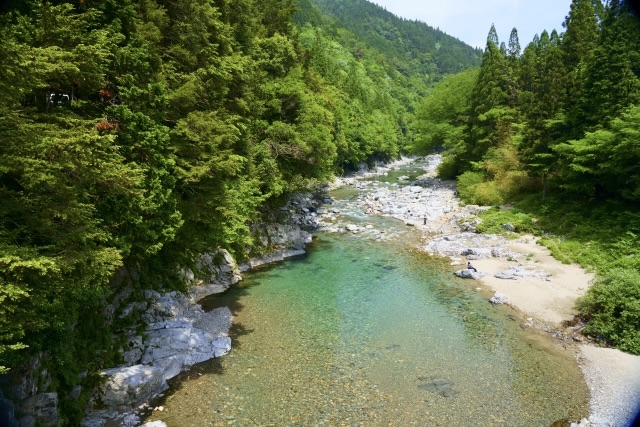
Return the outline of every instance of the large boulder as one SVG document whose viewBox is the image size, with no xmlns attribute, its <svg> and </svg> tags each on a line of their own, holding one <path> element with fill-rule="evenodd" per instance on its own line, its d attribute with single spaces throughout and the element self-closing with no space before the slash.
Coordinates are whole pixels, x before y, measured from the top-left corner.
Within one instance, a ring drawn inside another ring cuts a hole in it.
<svg viewBox="0 0 640 427">
<path fill-rule="evenodd" d="M 481 278 L 482 274 L 475 271 L 471 269 L 468 269 L 464 268 L 453 273 L 458 277 L 466 279 L 473 279 L 477 280 Z"/>
<path fill-rule="evenodd" d="M 101 408 L 101 411 L 92 411 L 82 424 L 87 427 L 102 426 L 105 419 L 119 419 L 120 425 L 128 425 L 124 422 L 127 413 L 161 393 L 167 388 L 167 381 L 196 364 L 228 353 L 231 348 L 231 339 L 227 336 L 232 317 L 231 311 L 226 307 L 218 308 L 207 313 L 194 301 L 193 297 L 179 292 L 160 294 L 154 291 L 146 291 L 145 295 L 148 299 L 148 307 L 142 316 L 150 322 L 142 335 L 132 334 L 122 355 L 127 365 L 106 370 L 102 372 L 106 382 L 94 392 L 90 408 Z"/>
<path fill-rule="evenodd" d="M 95 398 L 103 405 L 112 408 L 119 408 L 123 407 L 127 409 L 134 407 L 152 398 L 167 388 L 166 382 L 164 378 L 164 369 L 158 366 L 144 365 L 141 364 L 133 366 L 114 368 L 103 371 L 103 375 L 106 379 Z"/>
</svg>

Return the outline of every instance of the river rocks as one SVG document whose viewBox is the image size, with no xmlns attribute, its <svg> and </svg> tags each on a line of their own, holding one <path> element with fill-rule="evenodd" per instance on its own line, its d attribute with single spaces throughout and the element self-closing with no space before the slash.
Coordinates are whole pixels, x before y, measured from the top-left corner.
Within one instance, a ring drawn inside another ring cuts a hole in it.
<svg viewBox="0 0 640 427">
<path fill-rule="evenodd" d="M 164 369 L 158 366 L 144 365 L 136 365 L 135 366 L 107 369 L 102 374 L 106 379 L 105 383 L 101 386 L 99 393 L 96 397 L 104 406 L 117 408 L 124 407 L 128 409 L 132 406 L 136 406 L 145 401 L 152 398 L 160 392 L 168 388 L 164 378 Z"/>
<path fill-rule="evenodd" d="M 521 265 L 517 266 L 511 267 L 509 269 L 499 272 L 494 275 L 497 278 L 501 279 L 505 279 L 516 280 L 523 277 L 535 277 L 544 279 L 549 281 L 549 274 L 542 271 L 536 270 L 531 270 Z"/>
<path fill-rule="evenodd" d="M 233 258 L 227 250 L 220 248 L 214 252 L 201 254 L 196 262 L 197 271 L 196 278 L 202 279 L 196 284 L 219 284 L 229 286 L 238 283 L 241 279 L 238 268 Z"/>
<path fill-rule="evenodd" d="M 256 227 L 261 242 L 264 247 L 271 248 L 277 250 L 290 249 L 301 250 L 311 241 L 312 235 L 306 231 L 293 224 L 262 224 Z"/>
<path fill-rule="evenodd" d="M 350 232 L 355 233 L 357 233 L 360 228 L 356 225 L 352 224 L 347 224 L 346 226 L 345 224 L 345 229 Z"/>
<path fill-rule="evenodd" d="M 280 262 L 285 259 L 305 254 L 305 246 L 311 242 L 313 237 L 311 233 L 300 228 L 300 225 L 294 224 L 261 224 L 254 227 L 254 231 L 259 235 L 259 239 L 262 246 L 259 250 L 255 247 L 252 251 L 253 255 L 250 260 L 240 265 L 238 270 L 241 272 L 247 271 L 262 265 L 276 262 Z M 309 226 L 311 222 L 315 228 L 318 222 L 318 215 L 314 212 L 310 212 L 309 216 L 313 220 L 299 220 L 299 222 L 304 222 Z"/>
<path fill-rule="evenodd" d="M 263 265 L 282 261 L 288 258 L 304 255 L 306 250 L 301 249 L 299 250 L 283 250 L 272 253 L 266 255 L 253 258 L 247 262 L 240 265 L 240 271 L 243 272 L 248 271 L 259 266 Z"/>
<path fill-rule="evenodd" d="M 481 278 L 484 274 L 476 272 L 474 270 L 464 268 L 466 269 L 459 270 L 453 273 L 458 277 L 468 279 L 473 279 L 477 280 Z"/>
<path fill-rule="evenodd" d="M 104 370 L 102 374 L 105 378 L 104 383 L 93 394 L 89 408 L 104 408 L 93 412 L 82 422 L 85 427 L 102 426 L 108 418 L 112 424 L 123 426 L 128 425 L 126 420 L 131 419 L 129 411 L 156 396 L 167 388 L 166 381 L 197 363 L 226 354 L 231 348 L 231 340 L 227 335 L 232 316 L 230 310 L 226 307 L 219 308 L 207 313 L 195 302 L 194 297 L 197 293 L 188 295 L 178 292 L 171 292 L 164 294 L 149 290 L 144 292 L 146 308 L 142 316 L 148 323 L 143 335 L 132 333 L 123 352 L 124 366 Z M 140 302 L 135 303 L 139 307 Z"/>
<path fill-rule="evenodd" d="M 508 302 L 508 297 L 505 295 L 499 292 L 495 292 L 493 296 L 491 297 L 489 301 L 494 304 L 498 305 L 503 304 L 507 304 Z"/>
<path fill-rule="evenodd" d="M 453 382 L 447 379 L 433 376 L 427 377 L 418 377 L 419 383 L 417 387 L 419 389 L 438 394 L 444 397 L 452 397 L 458 394 L 456 390 L 453 387 Z"/>
</svg>

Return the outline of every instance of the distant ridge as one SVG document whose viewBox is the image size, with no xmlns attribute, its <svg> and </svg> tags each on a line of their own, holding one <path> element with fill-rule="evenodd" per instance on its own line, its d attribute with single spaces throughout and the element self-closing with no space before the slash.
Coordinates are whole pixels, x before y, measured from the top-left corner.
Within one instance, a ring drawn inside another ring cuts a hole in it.
<svg viewBox="0 0 640 427">
<path fill-rule="evenodd" d="M 482 50 L 476 49 L 453 37 L 420 21 L 401 18 L 393 14 L 382 7 L 365 0 L 298 0 L 299 13 L 298 20 L 319 26 L 320 17 L 317 10 L 350 31 L 359 39 L 383 53 L 394 62 L 399 71 L 404 74 L 411 73 L 430 74 L 437 80 L 439 76 L 456 73 L 480 64 Z M 310 2 L 318 8 L 315 12 L 309 7 Z"/>
</svg>

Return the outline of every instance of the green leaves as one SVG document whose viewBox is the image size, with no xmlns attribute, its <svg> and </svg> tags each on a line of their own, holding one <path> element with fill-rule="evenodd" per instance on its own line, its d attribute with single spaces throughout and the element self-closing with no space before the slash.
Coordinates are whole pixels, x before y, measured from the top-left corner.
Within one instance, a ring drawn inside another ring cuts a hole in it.
<svg viewBox="0 0 640 427">
<path fill-rule="evenodd" d="M 411 151 L 418 152 L 425 152 L 442 147 L 450 149 L 457 145 L 462 143 L 464 132 L 468 124 L 471 95 L 479 70 L 474 68 L 462 73 L 447 77 L 437 84 L 432 91 L 423 101 L 418 111 L 416 119 L 416 140 Z"/>
<path fill-rule="evenodd" d="M 600 278 L 580 301 L 578 306 L 588 322 L 585 332 L 608 342 L 623 350 L 636 354 L 640 354 L 640 296 L 640 272 L 632 269 L 613 269 L 607 273 L 606 277 Z"/>
<path fill-rule="evenodd" d="M 568 168 L 565 176 L 569 179 L 565 185 L 570 189 L 578 189 L 593 196 L 598 188 L 612 195 L 617 195 L 631 201 L 640 201 L 640 107 L 632 107 L 624 113 L 622 117 L 613 121 L 610 130 L 601 130 L 587 133 L 583 139 L 570 141 L 565 144 L 558 145 L 555 149 L 563 158 Z"/>
</svg>

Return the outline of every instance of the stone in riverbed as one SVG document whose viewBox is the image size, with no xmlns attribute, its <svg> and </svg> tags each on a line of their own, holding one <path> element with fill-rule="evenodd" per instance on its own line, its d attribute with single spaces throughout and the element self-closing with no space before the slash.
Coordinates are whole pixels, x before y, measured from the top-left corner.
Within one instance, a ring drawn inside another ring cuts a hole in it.
<svg viewBox="0 0 640 427">
<path fill-rule="evenodd" d="M 419 377 L 420 384 L 416 388 L 438 394 L 444 397 L 452 397 L 458 394 L 453 388 L 453 382 L 447 379 L 432 376 L 430 377 Z"/>
<path fill-rule="evenodd" d="M 163 378 L 164 371 L 161 367 L 142 365 L 136 365 L 130 367 L 116 368 L 105 370 L 104 374 L 107 378 L 106 383 L 101 387 L 99 399 L 101 403 L 109 407 L 130 406 L 134 406 L 148 400 L 156 395 L 159 391 L 168 388 Z"/>
<path fill-rule="evenodd" d="M 499 292 L 495 292 L 493 296 L 490 298 L 490 302 L 494 304 L 506 304 L 508 301 L 508 297 L 505 295 Z"/>
<path fill-rule="evenodd" d="M 357 225 L 353 224 L 347 224 L 345 227 L 347 231 L 354 233 L 358 232 L 359 228 Z"/>
<path fill-rule="evenodd" d="M 459 270 L 454 273 L 457 277 L 468 279 L 473 279 L 477 280 L 481 278 L 482 274 L 476 272 L 470 269 L 466 269 Z"/>
</svg>

